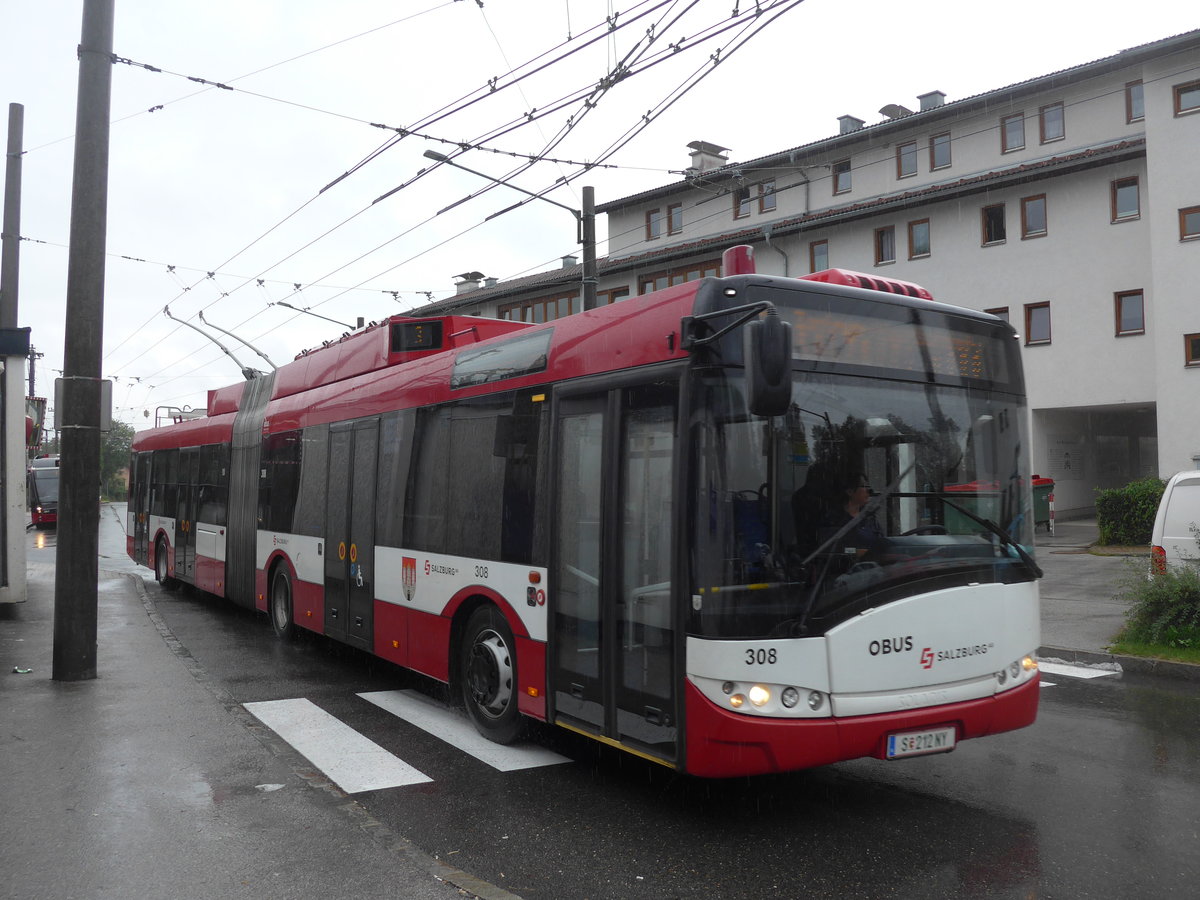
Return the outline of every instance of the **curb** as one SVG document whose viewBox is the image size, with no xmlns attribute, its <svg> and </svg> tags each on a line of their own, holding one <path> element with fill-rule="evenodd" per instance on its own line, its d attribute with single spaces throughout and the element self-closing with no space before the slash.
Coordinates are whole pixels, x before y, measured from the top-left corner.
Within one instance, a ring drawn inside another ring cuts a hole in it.
<svg viewBox="0 0 1200 900">
<path fill-rule="evenodd" d="M 1200 683 L 1200 664 L 1114 654 L 1102 652 L 1045 646 L 1037 648 L 1036 655 L 1039 659 L 1053 660 L 1090 665 L 1106 664 L 1119 666 L 1122 672 L 1170 678 L 1193 683 Z"/>
</svg>

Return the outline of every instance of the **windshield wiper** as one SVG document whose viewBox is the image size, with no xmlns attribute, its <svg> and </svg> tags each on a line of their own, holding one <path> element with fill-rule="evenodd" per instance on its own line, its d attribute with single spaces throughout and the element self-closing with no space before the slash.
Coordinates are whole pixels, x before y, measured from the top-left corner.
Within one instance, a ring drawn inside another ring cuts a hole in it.
<svg viewBox="0 0 1200 900">
<path fill-rule="evenodd" d="M 1033 558 L 1017 540 L 1009 532 L 990 520 L 980 516 L 962 505 L 939 494 L 934 494 L 945 504 L 958 511 L 977 523 L 983 526 L 990 532 L 1001 539 L 1001 541 L 1014 549 L 1021 560 L 1037 578 L 1042 578 L 1044 573 Z"/>
</svg>

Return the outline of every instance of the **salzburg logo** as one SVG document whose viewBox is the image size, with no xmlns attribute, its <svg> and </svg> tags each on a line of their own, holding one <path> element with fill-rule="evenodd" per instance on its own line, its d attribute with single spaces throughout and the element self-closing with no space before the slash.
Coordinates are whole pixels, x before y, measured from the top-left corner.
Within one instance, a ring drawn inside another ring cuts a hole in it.
<svg viewBox="0 0 1200 900">
<path fill-rule="evenodd" d="M 988 643 L 945 649 L 935 650 L 929 647 L 923 648 L 920 657 L 920 665 L 926 669 L 931 669 L 936 661 L 943 662 L 986 655 L 995 648 L 995 643 Z"/>
<path fill-rule="evenodd" d="M 402 580 L 404 595 L 409 602 L 412 602 L 415 592 L 417 576 L 416 563 L 416 558 L 402 557 Z"/>
</svg>

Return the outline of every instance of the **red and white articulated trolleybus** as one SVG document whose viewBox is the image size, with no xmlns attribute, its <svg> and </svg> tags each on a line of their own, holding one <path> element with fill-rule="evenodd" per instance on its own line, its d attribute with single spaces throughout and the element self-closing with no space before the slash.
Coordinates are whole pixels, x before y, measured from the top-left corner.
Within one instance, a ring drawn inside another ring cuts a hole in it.
<svg viewBox="0 0 1200 900">
<path fill-rule="evenodd" d="M 59 491 L 59 457 L 47 455 L 34 458 L 29 461 L 27 473 L 27 500 L 31 515 L 31 522 L 37 529 L 57 525 L 57 507 Z"/>
<path fill-rule="evenodd" d="M 895 758 L 950 750 L 963 740 L 1027 726 L 1037 715 L 1039 608 L 1030 485 L 1028 412 L 1015 332 L 998 318 L 938 303 L 917 286 L 834 270 L 799 279 L 756 275 L 749 247 L 726 251 L 722 277 L 691 282 L 543 324 L 460 317 L 392 318 L 301 356 L 272 374 L 210 393 L 207 417 L 138 433 L 133 449 L 129 553 L 166 583 L 183 582 L 265 612 L 282 638 L 304 627 L 452 685 L 481 733 L 501 743 L 514 739 L 526 717 L 559 725 L 688 773 L 714 777 L 792 770 L 860 757 Z"/>
</svg>

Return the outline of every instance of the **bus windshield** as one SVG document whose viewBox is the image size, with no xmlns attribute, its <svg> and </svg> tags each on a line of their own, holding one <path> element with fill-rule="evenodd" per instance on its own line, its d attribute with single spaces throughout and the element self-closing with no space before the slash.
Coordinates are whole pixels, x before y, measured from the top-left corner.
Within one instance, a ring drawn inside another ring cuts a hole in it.
<svg viewBox="0 0 1200 900">
<path fill-rule="evenodd" d="M 57 502 L 59 485 L 59 469 L 49 467 L 31 469 L 33 476 L 33 487 L 37 497 L 31 499 L 42 505 L 53 502 Z"/>
<path fill-rule="evenodd" d="M 942 383 L 815 370 L 793 372 L 792 402 L 786 415 L 768 419 L 754 416 L 747 409 L 740 370 L 712 368 L 697 374 L 690 418 L 691 634 L 749 639 L 820 634 L 865 609 L 927 591 L 969 584 L 1029 581 L 1040 574 L 1031 556 L 1033 528 L 1026 427 L 1023 399 L 985 380 Z"/>
</svg>

